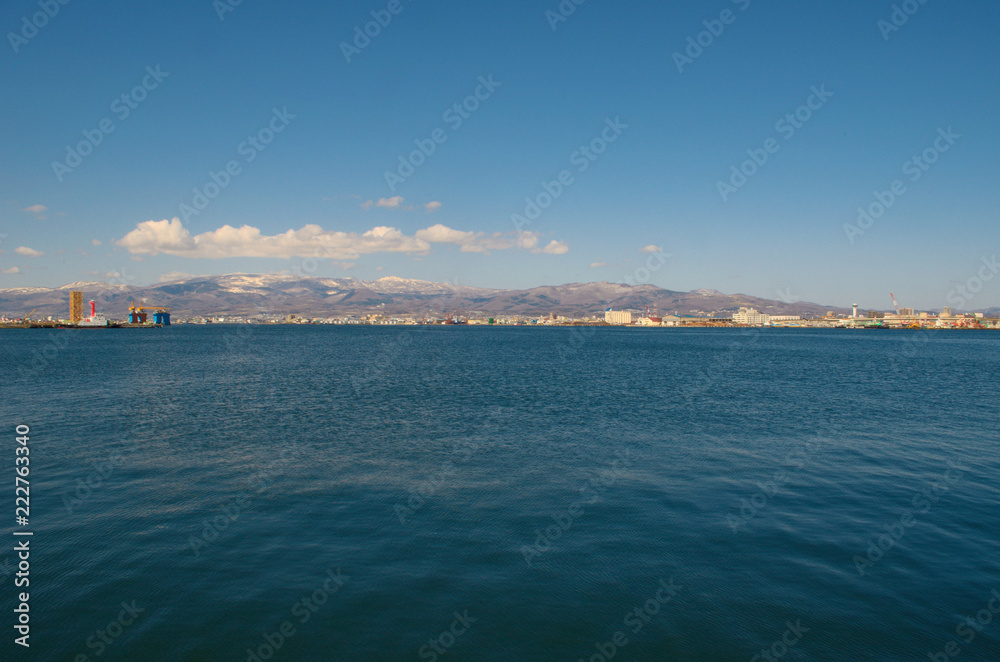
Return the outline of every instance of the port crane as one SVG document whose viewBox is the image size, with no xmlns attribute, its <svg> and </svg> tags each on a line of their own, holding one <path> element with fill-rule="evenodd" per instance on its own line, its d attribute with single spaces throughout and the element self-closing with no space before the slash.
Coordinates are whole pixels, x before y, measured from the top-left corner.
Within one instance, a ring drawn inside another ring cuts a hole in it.
<svg viewBox="0 0 1000 662">
<path fill-rule="evenodd" d="M 140 301 L 139 307 L 132 300 L 129 310 L 129 322 L 133 324 L 146 323 L 148 316 L 147 310 L 153 312 L 156 323 L 162 323 L 169 324 L 169 314 L 173 308 L 158 306 L 146 306 L 144 301 Z"/>
<path fill-rule="evenodd" d="M 894 294 L 890 291 L 890 296 L 892 300 L 897 316 L 897 317 L 901 317 L 900 308 L 895 298 Z"/>
<path fill-rule="evenodd" d="M 164 311 L 168 312 L 172 310 L 172 307 L 150 306 L 146 306 L 144 302 L 140 302 L 140 306 L 136 306 L 134 300 L 129 309 L 130 312 L 143 311 Z"/>
</svg>

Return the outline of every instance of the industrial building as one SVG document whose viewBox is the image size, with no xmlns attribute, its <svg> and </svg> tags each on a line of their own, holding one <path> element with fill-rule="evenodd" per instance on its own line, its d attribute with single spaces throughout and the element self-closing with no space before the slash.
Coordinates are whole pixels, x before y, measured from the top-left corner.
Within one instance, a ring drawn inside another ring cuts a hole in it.
<svg viewBox="0 0 1000 662">
<path fill-rule="evenodd" d="M 803 320 L 799 315 L 771 315 L 769 318 L 769 322 L 771 326 L 800 326 Z"/>
<path fill-rule="evenodd" d="M 167 326 L 171 324 L 170 317 L 171 308 L 167 307 L 151 306 L 146 306 L 141 302 L 138 307 L 133 300 L 129 309 L 129 324 L 148 324 L 148 312 L 153 311 L 153 323 L 160 325 Z"/>
<path fill-rule="evenodd" d="M 771 319 L 769 315 L 760 312 L 753 308 L 748 308 L 744 307 L 732 315 L 732 322 L 739 325 L 758 326 L 766 326 L 770 324 Z"/>
<path fill-rule="evenodd" d="M 614 325 L 627 325 L 632 323 L 632 313 L 627 311 L 615 311 L 608 307 L 605 314 L 605 322 Z"/>
</svg>

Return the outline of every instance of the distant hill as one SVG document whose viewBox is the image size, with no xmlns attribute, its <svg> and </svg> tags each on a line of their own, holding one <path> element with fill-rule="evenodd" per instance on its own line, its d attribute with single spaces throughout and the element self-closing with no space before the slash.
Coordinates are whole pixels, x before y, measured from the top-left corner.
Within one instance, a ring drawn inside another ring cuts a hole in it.
<svg viewBox="0 0 1000 662">
<path fill-rule="evenodd" d="M 519 290 L 479 288 L 392 277 L 369 281 L 346 278 L 332 279 L 277 275 L 236 274 L 192 278 L 143 287 L 97 283 L 75 283 L 57 288 L 26 288 L 0 289 L 0 313 L 18 318 L 37 307 L 36 316 L 68 316 L 69 290 L 82 290 L 85 298 L 98 300 L 100 309 L 112 318 L 125 318 L 130 301 L 145 300 L 148 305 L 171 306 L 176 317 L 216 315 L 293 314 L 311 316 L 331 316 L 375 312 L 394 314 L 443 315 L 477 313 L 539 315 L 552 313 L 574 316 L 601 315 L 606 308 L 644 310 L 655 305 L 661 314 L 727 316 L 746 305 L 770 314 L 821 315 L 831 310 L 844 314 L 848 309 L 805 302 L 787 303 L 741 294 L 726 294 L 713 290 L 673 291 L 650 285 L 632 286 L 608 282 L 576 283 Z"/>
</svg>

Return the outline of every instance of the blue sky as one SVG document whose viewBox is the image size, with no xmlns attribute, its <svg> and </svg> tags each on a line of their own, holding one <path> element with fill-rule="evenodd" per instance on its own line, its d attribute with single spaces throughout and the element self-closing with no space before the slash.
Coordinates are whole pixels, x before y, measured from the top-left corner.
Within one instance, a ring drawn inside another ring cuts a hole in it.
<svg viewBox="0 0 1000 662">
<path fill-rule="evenodd" d="M 35 31 L 24 26 L 41 10 L 37 1 L 11 0 L 0 11 L 0 76 L 4 92 L 0 123 L 0 287 L 53 286 L 118 273 L 137 285 L 186 274 L 302 272 L 318 276 L 372 279 L 390 275 L 489 287 L 523 287 L 584 281 L 646 282 L 676 290 L 706 288 L 777 298 L 777 292 L 821 303 L 887 308 L 891 289 L 903 305 L 937 310 L 969 279 L 988 274 L 966 308 L 1000 306 L 1000 279 L 983 267 L 998 251 L 996 167 L 1000 141 L 996 112 L 1000 98 L 1000 4 L 984 1 L 911 3 L 893 19 L 894 3 L 854 0 L 811 3 L 749 0 L 678 3 L 587 1 L 556 22 L 560 2 L 444 3 L 416 0 L 327 3 L 248 0 L 222 13 L 211 0 L 142 3 L 69 1 Z M 513 221 L 561 172 L 569 183 L 528 225 Z M 416 140 L 435 149 L 391 187 L 385 176 L 417 148 Z M 345 57 L 344 49 L 374 13 L 392 20 Z M 642 270 L 654 246 L 670 256 L 662 268 Z M 66 152 L 88 138 L 99 143 L 77 161 Z M 879 211 L 878 191 L 885 213 L 858 226 L 858 207 Z M 225 185 L 199 210 L 196 189 L 214 194 L 212 174 Z M 934 158 L 934 164 L 907 165 L 914 156 Z M 591 159 L 578 152 L 597 139 Z M 465 118 L 448 110 L 466 102 Z M 742 165 L 752 176 L 731 178 Z"/>
</svg>

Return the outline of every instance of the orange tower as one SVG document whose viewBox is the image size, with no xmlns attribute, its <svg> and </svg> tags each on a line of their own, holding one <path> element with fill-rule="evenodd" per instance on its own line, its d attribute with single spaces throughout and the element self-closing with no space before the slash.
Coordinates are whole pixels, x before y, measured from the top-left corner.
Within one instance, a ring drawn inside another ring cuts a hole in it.
<svg viewBox="0 0 1000 662">
<path fill-rule="evenodd" d="M 76 324 L 82 321 L 83 317 L 82 292 L 78 291 L 70 291 L 70 322 Z"/>
</svg>

